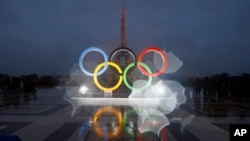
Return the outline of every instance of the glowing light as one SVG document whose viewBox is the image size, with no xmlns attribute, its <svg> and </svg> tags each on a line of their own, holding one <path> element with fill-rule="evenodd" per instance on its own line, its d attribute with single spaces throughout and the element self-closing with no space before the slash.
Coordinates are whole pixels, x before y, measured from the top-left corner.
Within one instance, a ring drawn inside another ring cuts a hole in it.
<svg viewBox="0 0 250 141">
<path fill-rule="evenodd" d="M 165 92 L 165 90 L 164 85 L 159 85 L 157 88 L 158 93 L 161 94 Z"/>
<path fill-rule="evenodd" d="M 84 95 L 89 89 L 87 86 L 81 86 L 79 90 L 80 93 Z"/>
<path fill-rule="evenodd" d="M 162 80 L 159 80 L 156 84 L 152 85 L 153 86 L 149 89 L 151 89 L 150 93 L 155 93 L 156 95 L 155 99 L 156 98 L 159 97 L 159 98 L 167 92 L 165 88 L 167 86 L 164 85 Z"/>
</svg>

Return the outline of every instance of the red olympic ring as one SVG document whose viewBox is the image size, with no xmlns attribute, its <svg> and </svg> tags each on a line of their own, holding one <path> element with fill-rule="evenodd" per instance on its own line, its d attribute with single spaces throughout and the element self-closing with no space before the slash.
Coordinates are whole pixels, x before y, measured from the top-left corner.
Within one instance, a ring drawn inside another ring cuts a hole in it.
<svg viewBox="0 0 250 141">
<path fill-rule="evenodd" d="M 168 65 L 168 61 L 167 56 L 164 51 L 157 47 L 147 47 L 149 48 L 145 48 L 139 55 L 137 62 L 142 62 L 142 59 L 145 54 L 152 51 L 156 52 L 160 54 L 163 60 L 163 65 L 162 67 L 158 72 L 154 73 L 151 74 L 146 71 L 142 66 L 138 65 L 139 69 L 144 75 L 151 76 L 158 76 L 165 72 L 165 69 L 166 71 Z"/>
</svg>

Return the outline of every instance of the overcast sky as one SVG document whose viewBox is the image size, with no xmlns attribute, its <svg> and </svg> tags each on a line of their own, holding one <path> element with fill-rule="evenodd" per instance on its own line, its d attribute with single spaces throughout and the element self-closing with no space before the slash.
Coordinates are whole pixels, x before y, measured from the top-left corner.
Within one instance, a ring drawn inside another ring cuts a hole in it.
<svg viewBox="0 0 250 141">
<path fill-rule="evenodd" d="M 225 72 L 231 73 L 240 72 L 250 72 L 250 0 L 126 0 L 126 15 L 127 37 L 128 47 L 135 50 L 138 54 L 144 47 L 155 45 L 173 53 L 183 61 L 184 65 L 177 73 L 192 74 L 200 73 L 203 74 L 209 74 Z M 97 46 L 104 49 L 108 53 L 118 47 L 119 38 L 120 10 L 121 0 L 0 0 L 0 73 L 7 73 L 11 75 L 16 75 L 33 73 L 44 74 L 67 74 L 76 62 L 77 63 L 79 55 L 83 49 L 92 46 Z"/>
</svg>

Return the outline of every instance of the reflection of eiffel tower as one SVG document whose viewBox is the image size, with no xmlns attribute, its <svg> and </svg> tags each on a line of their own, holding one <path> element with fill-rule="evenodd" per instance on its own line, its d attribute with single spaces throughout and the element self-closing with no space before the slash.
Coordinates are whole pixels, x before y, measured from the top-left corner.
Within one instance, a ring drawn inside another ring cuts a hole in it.
<svg viewBox="0 0 250 141">
<path fill-rule="evenodd" d="M 130 49 L 128 48 L 127 48 L 126 35 L 125 18 L 125 3 L 122 3 L 121 9 L 120 26 L 120 38 L 119 45 L 118 49 Z M 131 63 L 130 59 L 131 57 L 128 52 L 124 51 L 120 51 L 115 57 L 115 58 L 114 62 L 118 64 L 124 71 L 124 69 L 127 65 Z M 130 92 L 130 91 L 123 83 L 120 88 L 119 88 L 113 92 L 113 96 L 116 97 L 127 97 Z M 114 73 L 116 72 L 114 71 L 109 74 L 108 79 L 109 84 L 113 85 L 112 84 L 113 82 L 117 80 L 114 79 L 119 75 Z M 131 83 L 137 79 L 135 74 L 132 71 L 127 77 L 130 82 Z M 134 61 L 136 61 L 135 59 Z"/>
</svg>

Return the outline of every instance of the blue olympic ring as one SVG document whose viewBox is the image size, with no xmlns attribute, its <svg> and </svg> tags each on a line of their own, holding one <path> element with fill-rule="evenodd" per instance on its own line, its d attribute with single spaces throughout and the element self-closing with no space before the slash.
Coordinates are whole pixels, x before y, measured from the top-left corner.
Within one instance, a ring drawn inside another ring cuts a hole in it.
<svg viewBox="0 0 250 141">
<path fill-rule="evenodd" d="M 100 53 L 101 53 L 104 58 L 105 65 L 104 66 L 97 74 L 98 75 L 100 75 L 105 72 L 108 67 L 108 57 L 105 52 L 101 49 L 96 47 L 90 47 L 86 49 L 82 51 L 82 52 L 79 58 L 79 64 L 81 71 L 85 74 L 89 76 L 94 76 L 94 74 L 89 72 L 83 67 L 83 63 L 82 62 L 84 58 L 84 56 L 88 53 L 92 51 L 96 51 Z"/>
</svg>

